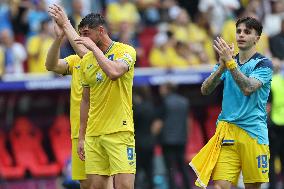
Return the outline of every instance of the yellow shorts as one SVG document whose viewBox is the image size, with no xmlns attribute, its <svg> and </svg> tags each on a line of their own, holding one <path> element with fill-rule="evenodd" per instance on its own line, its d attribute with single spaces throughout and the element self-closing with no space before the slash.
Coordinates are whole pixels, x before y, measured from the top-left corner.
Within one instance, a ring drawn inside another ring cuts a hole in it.
<svg viewBox="0 0 284 189">
<path fill-rule="evenodd" d="M 131 132 L 118 132 L 110 134 L 90 137 L 85 137 L 85 158 L 86 174 L 108 175 L 106 176 L 114 175 L 119 173 L 123 173 L 136 174 L 136 160 L 135 145 L 134 134 Z"/>
<path fill-rule="evenodd" d="M 215 167 L 212 174 L 212 180 L 226 180 L 231 182 L 236 185 L 239 177 L 240 171 L 242 170 L 244 184 L 253 183 L 262 183 L 269 182 L 269 157 L 270 159 L 269 146 L 265 145 L 258 144 L 257 139 L 252 138 L 248 133 L 239 127 L 231 124 L 228 133 L 223 141 L 219 158 Z"/>
<path fill-rule="evenodd" d="M 78 140 L 79 139 L 76 138 L 72 139 L 72 165 L 71 163 L 72 169 L 72 180 L 84 180 L 86 179 L 85 168 L 85 162 L 81 160 L 80 159 L 77 153 L 77 150 Z"/>
</svg>

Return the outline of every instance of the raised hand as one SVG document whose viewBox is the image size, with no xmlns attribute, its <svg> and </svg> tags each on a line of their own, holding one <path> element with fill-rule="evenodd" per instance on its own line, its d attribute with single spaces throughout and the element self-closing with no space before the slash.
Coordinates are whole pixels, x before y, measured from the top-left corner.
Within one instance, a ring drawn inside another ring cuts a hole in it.
<svg viewBox="0 0 284 189">
<path fill-rule="evenodd" d="M 53 22 L 54 28 L 54 32 L 56 37 L 61 39 L 62 38 L 64 37 L 64 32 L 62 28 L 58 26 L 58 25 L 55 21 Z"/>
<path fill-rule="evenodd" d="M 217 52 L 222 60 L 226 62 L 230 60 L 232 60 L 232 58 L 234 54 L 234 47 L 233 45 L 229 46 L 221 37 L 217 37 L 217 38 L 218 39 L 214 40 L 214 44 L 213 46 L 214 48 Z"/>
<path fill-rule="evenodd" d="M 83 45 L 88 49 L 92 51 L 93 49 L 96 45 L 89 37 L 80 37 L 76 39 L 75 38 L 75 42 L 78 44 L 82 44 Z"/>
<path fill-rule="evenodd" d="M 53 4 L 55 5 L 50 6 L 48 10 L 49 15 L 53 18 L 58 25 L 58 26 L 62 27 L 68 22 L 69 22 L 68 18 L 66 14 L 63 9 L 63 7 L 62 9 L 59 5 Z"/>
</svg>

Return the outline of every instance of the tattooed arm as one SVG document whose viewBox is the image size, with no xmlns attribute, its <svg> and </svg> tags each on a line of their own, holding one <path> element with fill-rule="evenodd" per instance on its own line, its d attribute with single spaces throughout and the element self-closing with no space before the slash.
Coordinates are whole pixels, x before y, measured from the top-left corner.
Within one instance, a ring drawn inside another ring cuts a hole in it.
<svg viewBox="0 0 284 189">
<path fill-rule="evenodd" d="M 249 96 L 250 95 L 262 86 L 262 82 L 257 79 L 248 77 L 246 76 L 236 68 L 231 70 L 230 71 L 235 81 L 245 96 Z"/>
<path fill-rule="evenodd" d="M 217 86 L 221 83 L 221 79 L 220 78 L 222 74 L 226 69 L 225 65 L 223 64 L 225 63 L 221 63 L 217 70 L 212 74 L 202 83 L 201 90 L 202 95 L 208 95 L 212 93 Z"/>
</svg>

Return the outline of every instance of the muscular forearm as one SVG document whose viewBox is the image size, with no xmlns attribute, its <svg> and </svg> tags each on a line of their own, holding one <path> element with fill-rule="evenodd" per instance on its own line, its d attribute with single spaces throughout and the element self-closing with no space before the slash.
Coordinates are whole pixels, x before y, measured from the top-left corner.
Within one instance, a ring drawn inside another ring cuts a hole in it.
<svg viewBox="0 0 284 189">
<path fill-rule="evenodd" d="M 106 74 L 110 79 L 115 80 L 120 77 L 124 73 L 125 69 L 124 65 L 120 64 L 120 63 L 109 60 L 97 46 L 94 46 L 92 50 L 93 53 L 97 60 L 99 65 L 101 68 Z"/>
<path fill-rule="evenodd" d="M 85 46 L 81 44 L 77 44 L 74 40 L 78 38 L 79 36 L 78 34 L 72 26 L 70 22 L 66 22 L 63 27 L 63 29 L 70 43 L 77 55 L 81 57 L 81 58 L 89 51 Z"/>
<path fill-rule="evenodd" d="M 204 95 L 208 95 L 212 93 L 216 87 L 220 84 L 221 80 L 220 78 L 222 74 L 225 70 L 226 69 L 222 66 L 220 66 L 216 71 L 205 80 L 202 84 L 201 89 L 201 93 Z"/>
<path fill-rule="evenodd" d="M 247 96 L 254 92 L 255 91 L 261 86 L 261 82 L 256 79 L 247 77 L 243 73 L 238 70 L 238 68 L 233 68 L 235 69 L 231 69 L 230 71 L 235 81 L 245 96 Z"/>
<path fill-rule="evenodd" d="M 80 124 L 79 135 L 79 139 L 84 139 L 85 137 L 86 130 L 87 126 L 88 115 L 89 107 L 89 101 L 82 99 L 80 109 Z"/>
<path fill-rule="evenodd" d="M 46 60 L 45 65 L 46 69 L 49 71 L 53 71 L 59 74 L 65 74 L 63 73 L 58 73 L 62 70 L 57 70 L 56 67 L 58 64 L 60 49 L 61 43 L 63 38 L 56 38 L 49 49 Z"/>
</svg>

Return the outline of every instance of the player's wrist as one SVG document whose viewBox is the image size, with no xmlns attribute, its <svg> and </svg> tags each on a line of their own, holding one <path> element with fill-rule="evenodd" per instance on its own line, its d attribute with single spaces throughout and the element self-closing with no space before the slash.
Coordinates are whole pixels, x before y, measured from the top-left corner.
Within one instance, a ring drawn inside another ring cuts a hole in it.
<svg viewBox="0 0 284 189">
<path fill-rule="evenodd" d="M 232 70 L 236 68 L 237 68 L 237 63 L 233 60 L 235 59 L 230 59 L 225 62 L 227 69 Z"/>
</svg>

